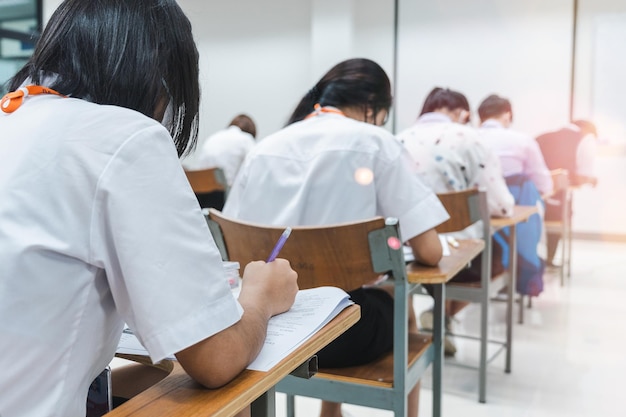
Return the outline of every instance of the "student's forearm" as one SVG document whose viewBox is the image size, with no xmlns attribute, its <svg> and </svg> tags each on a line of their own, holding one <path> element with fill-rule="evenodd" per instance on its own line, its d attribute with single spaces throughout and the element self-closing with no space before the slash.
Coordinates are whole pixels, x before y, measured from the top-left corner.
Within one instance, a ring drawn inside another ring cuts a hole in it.
<svg viewBox="0 0 626 417">
<path fill-rule="evenodd" d="M 252 306 L 244 306 L 244 313 L 241 319 L 234 325 L 178 353 L 177 358 L 187 373 L 197 381 L 208 388 L 216 388 L 227 384 L 249 365 L 258 354 L 264 342 L 266 334 L 268 317 L 263 311 Z"/>
</svg>

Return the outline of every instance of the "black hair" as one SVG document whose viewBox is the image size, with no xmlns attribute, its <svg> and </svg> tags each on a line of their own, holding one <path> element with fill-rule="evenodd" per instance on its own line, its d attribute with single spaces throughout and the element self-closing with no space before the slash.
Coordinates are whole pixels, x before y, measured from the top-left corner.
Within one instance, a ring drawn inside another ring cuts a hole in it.
<svg viewBox="0 0 626 417">
<path fill-rule="evenodd" d="M 583 134 L 584 135 L 588 134 L 592 134 L 595 137 L 597 137 L 597 130 L 595 124 L 587 120 L 586 120 L 578 119 L 580 120 L 576 120 L 572 121 L 572 123 L 578 126 L 581 130 Z"/>
<path fill-rule="evenodd" d="M 248 133 L 256 139 L 256 126 L 254 122 L 251 117 L 245 114 L 236 115 L 230 123 L 229 126 L 235 126 L 239 127 L 241 131 Z"/>
<path fill-rule="evenodd" d="M 432 112 L 439 109 L 446 108 L 450 111 L 461 109 L 468 111 L 470 111 L 469 103 L 466 97 L 462 94 L 456 91 L 451 90 L 447 88 L 435 87 L 427 96 L 424 102 L 420 115 Z"/>
<path fill-rule="evenodd" d="M 314 110 L 314 105 L 318 103 L 322 106 L 331 106 L 339 108 L 348 107 L 361 107 L 365 115 L 370 108 L 375 116 L 381 110 L 389 111 L 392 103 L 391 85 L 388 77 L 384 70 L 375 62 L 365 58 L 356 58 L 341 62 L 329 70 L 318 82 L 301 100 L 287 122 L 288 125 L 303 119 Z"/>
<path fill-rule="evenodd" d="M 510 112 L 512 118 L 512 107 L 510 101 L 507 99 L 494 94 L 491 94 L 486 98 L 482 101 L 478 108 L 478 112 L 481 123 L 489 119 L 498 117 L 507 112 Z"/>
<path fill-rule="evenodd" d="M 151 118 L 160 118 L 168 104 L 172 111 L 167 113 L 166 123 L 180 156 L 191 151 L 197 142 L 200 93 L 198 79 L 198 54 L 192 35 L 190 22 L 174 0 L 65 0 L 55 11 L 37 43 L 33 54 L 27 63 L 11 80 L 10 89 L 15 90 L 27 79 L 34 84 L 40 84 L 45 76 L 57 76 L 48 87 L 66 95 L 100 104 L 114 105 L 136 110 Z"/>
</svg>

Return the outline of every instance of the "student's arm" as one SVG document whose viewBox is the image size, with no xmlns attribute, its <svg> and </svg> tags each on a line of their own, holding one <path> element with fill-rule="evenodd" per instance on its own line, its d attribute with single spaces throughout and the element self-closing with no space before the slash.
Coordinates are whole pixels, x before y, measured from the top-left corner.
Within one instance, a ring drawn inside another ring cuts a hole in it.
<svg viewBox="0 0 626 417">
<path fill-rule="evenodd" d="M 437 233 L 434 228 L 427 231 L 408 240 L 408 242 L 412 249 L 416 261 L 427 266 L 436 266 L 443 256 L 443 250 Z"/>
<path fill-rule="evenodd" d="M 293 304 L 297 290 L 297 273 L 290 268 L 288 261 L 281 258 L 269 263 L 258 261 L 249 263 L 244 270 L 242 286 L 239 301 L 244 310 L 243 316 L 236 324 L 176 354 L 177 359 L 188 374 L 194 379 L 208 388 L 217 388 L 231 381 L 257 357 L 265 339 L 268 320 L 274 315 L 287 311 Z"/>
</svg>

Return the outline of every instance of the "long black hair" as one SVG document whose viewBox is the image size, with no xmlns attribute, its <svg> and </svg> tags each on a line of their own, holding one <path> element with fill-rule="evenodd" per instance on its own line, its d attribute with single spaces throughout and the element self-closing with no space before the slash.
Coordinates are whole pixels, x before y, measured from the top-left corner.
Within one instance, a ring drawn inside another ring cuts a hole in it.
<svg viewBox="0 0 626 417">
<path fill-rule="evenodd" d="M 192 35 L 190 22 L 174 0 L 66 0 L 55 11 L 37 43 L 33 54 L 27 63 L 11 80 L 10 89 L 15 90 L 27 79 L 34 84 L 40 84 L 45 76 L 57 76 L 49 86 L 63 94 L 101 104 L 117 105 L 138 111 L 152 118 L 160 117 L 166 105 L 170 107 L 166 122 L 180 156 L 193 149 L 197 141 L 200 92 L 198 80 L 198 54 Z"/>
<path fill-rule="evenodd" d="M 339 108 L 346 107 L 353 107 L 362 108 L 365 115 L 370 108 L 375 116 L 380 110 L 390 111 L 392 100 L 390 81 L 384 70 L 376 63 L 368 59 L 357 58 L 344 61 L 336 65 L 325 74 L 318 82 L 301 100 L 287 122 L 288 125 L 303 119 L 314 110 L 314 105 L 318 103 L 322 106 L 331 106 Z"/>
</svg>

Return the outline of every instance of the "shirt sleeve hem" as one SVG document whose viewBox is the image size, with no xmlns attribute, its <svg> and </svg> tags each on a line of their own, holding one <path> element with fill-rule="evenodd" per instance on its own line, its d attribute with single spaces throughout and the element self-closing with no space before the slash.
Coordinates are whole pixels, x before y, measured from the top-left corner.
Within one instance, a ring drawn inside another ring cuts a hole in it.
<svg viewBox="0 0 626 417">
<path fill-rule="evenodd" d="M 154 364 L 217 333 L 231 326 L 240 320 L 243 310 L 233 296 L 223 298 L 215 303 L 206 305 L 194 314 L 179 320 L 174 324 L 142 341 L 149 353 Z"/>
</svg>

